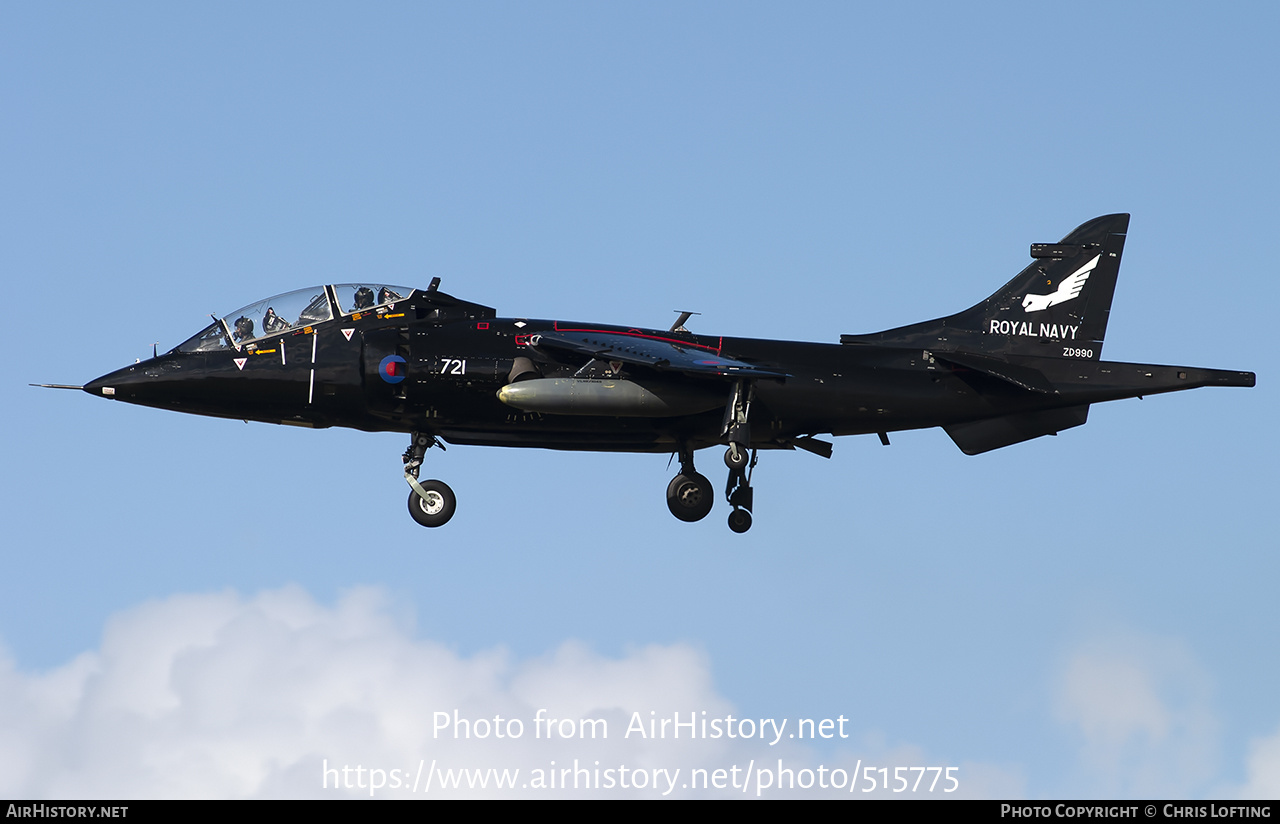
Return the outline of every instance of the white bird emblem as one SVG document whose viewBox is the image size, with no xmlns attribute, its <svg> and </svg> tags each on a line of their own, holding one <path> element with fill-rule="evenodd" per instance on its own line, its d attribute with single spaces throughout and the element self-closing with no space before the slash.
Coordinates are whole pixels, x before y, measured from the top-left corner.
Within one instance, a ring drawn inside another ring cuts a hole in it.
<svg viewBox="0 0 1280 824">
<path fill-rule="evenodd" d="M 1022 306 L 1027 313 L 1043 310 L 1055 305 L 1075 299 L 1079 296 L 1088 277 L 1099 261 L 1101 255 L 1097 255 L 1091 260 L 1062 281 L 1055 292 L 1043 295 L 1029 294 L 1025 296 Z"/>
</svg>

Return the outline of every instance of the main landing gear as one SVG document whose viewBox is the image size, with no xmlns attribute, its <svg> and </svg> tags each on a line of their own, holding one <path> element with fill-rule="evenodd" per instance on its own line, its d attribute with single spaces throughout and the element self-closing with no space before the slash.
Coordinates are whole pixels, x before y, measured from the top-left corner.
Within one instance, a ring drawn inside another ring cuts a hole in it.
<svg viewBox="0 0 1280 824">
<path fill-rule="evenodd" d="M 670 482 L 667 491 L 667 503 L 672 514 L 681 521 L 694 522 L 704 519 L 709 513 L 714 503 L 713 491 L 709 480 L 694 469 L 692 450 L 683 447 L 679 453 L 682 472 Z"/>
<path fill-rule="evenodd" d="M 451 520 L 456 508 L 456 496 L 450 487 L 442 481 L 430 480 L 419 482 L 418 478 L 420 469 L 426 450 L 434 446 L 445 448 L 436 437 L 423 433 L 414 432 L 410 445 L 402 457 L 404 465 L 404 476 L 411 489 L 408 500 L 409 513 L 417 523 L 425 527 L 439 527 Z"/>
<path fill-rule="evenodd" d="M 714 502 L 710 481 L 694 469 L 692 449 L 682 448 L 679 453 L 681 471 L 670 483 L 667 490 L 667 505 L 675 517 L 686 522 L 697 522 L 709 514 Z M 729 528 L 736 533 L 743 533 L 750 529 L 752 521 L 753 490 L 750 485 L 750 475 L 757 461 L 757 454 L 734 442 L 725 453 L 725 463 L 730 472 L 725 494 L 733 509 L 728 518 Z"/>
</svg>

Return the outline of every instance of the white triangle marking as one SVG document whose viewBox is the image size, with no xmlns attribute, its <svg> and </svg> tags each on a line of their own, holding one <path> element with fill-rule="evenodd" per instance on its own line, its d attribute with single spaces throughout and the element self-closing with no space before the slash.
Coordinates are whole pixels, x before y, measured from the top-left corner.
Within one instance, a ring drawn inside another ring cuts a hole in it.
<svg viewBox="0 0 1280 824">
<path fill-rule="evenodd" d="M 342 329 L 340 330 L 348 342 L 350 341 L 353 334 L 355 330 L 352 328 L 347 329 Z"/>
<path fill-rule="evenodd" d="M 235 358 L 233 362 L 237 365 L 238 369 L 242 371 L 246 362 L 247 362 L 247 358 Z"/>
</svg>

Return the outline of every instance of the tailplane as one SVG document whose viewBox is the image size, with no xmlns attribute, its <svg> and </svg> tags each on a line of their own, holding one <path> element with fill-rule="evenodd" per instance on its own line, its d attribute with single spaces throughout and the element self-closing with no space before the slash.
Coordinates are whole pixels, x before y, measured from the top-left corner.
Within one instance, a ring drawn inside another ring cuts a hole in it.
<svg viewBox="0 0 1280 824">
<path fill-rule="evenodd" d="M 1097 217 L 1074 230 L 1057 243 L 1038 243 L 1031 246 L 1032 263 L 986 300 L 958 314 L 869 335 L 842 335 L 841 343 L 921 348 L 937 352 L 962 351 L 1001 355 L 1027 355 L 1099 360 L 1129 221 L 1128 213 Z"/>
</svg>

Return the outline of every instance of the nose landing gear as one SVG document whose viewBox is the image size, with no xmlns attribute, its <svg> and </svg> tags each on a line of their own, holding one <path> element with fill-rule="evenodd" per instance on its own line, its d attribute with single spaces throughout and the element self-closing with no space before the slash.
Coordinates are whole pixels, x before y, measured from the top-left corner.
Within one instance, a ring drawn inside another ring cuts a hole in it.
<svg viewBox="0 0 1280 824">
<path fill-rule="evenodd" d="M 456 508 L 456 496 L 450 487 L 442 481 L 430 480 L 419 482 L 418 477 L 426 450 L 434 446 L 446 449 L 435 436 L 424 433 L 414 432 L 410 445 L 402 457 L 404 465 L 404 476 L 411 489 L 408 501 L 409 513 L 418 524 L 430 528 L 442 526 L 452 518 Z"/>
</svg>

